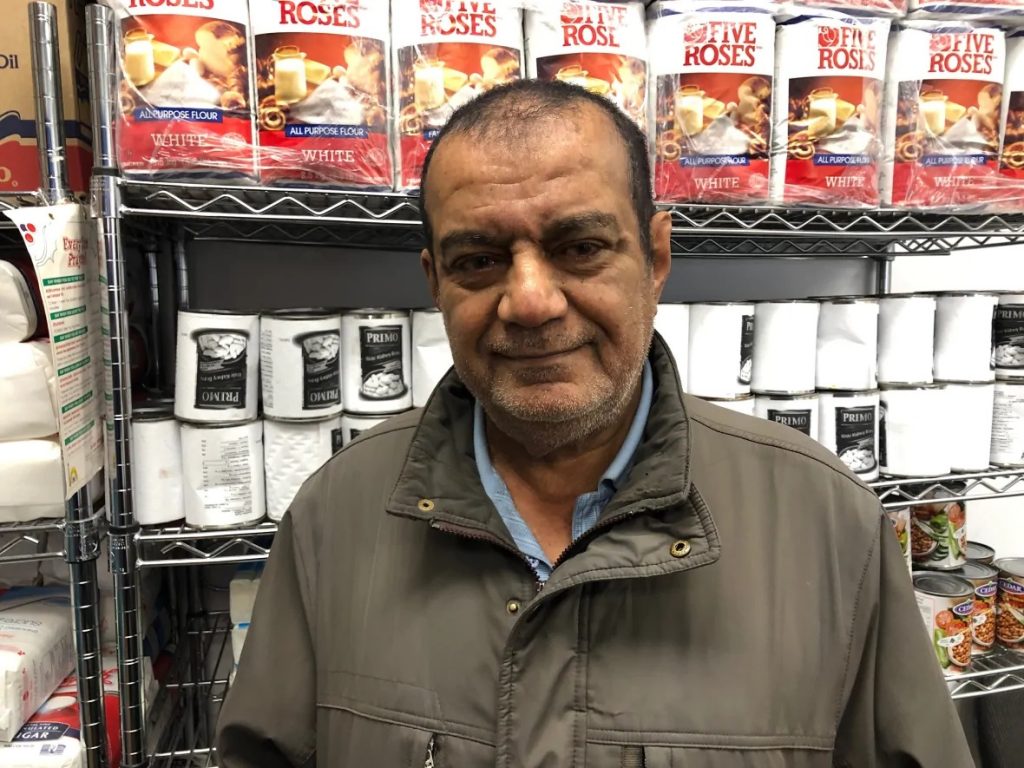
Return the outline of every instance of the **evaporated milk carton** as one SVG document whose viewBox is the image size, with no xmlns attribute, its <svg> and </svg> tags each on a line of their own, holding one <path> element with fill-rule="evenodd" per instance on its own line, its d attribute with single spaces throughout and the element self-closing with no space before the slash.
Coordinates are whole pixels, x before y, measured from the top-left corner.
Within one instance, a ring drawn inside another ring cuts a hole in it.
<svg viewBox="0 0 1024 768">
<path fill-rule="evenodd" d="M 648 8 L 648 32 L 650 76 L 652 82 L 651 127 L 654 150 L 654 193 L 659 200 L 722 203 L 747 203 L 766 202 L 769 190 L 769 159 L 776 28 L 770 7 L 685 0 L 662 0 Z"/>
<path fill-rule="evenodd" d="M 455 110 L 493 87 L 519 79 L 523 76 L 523 36 L 521 0 L 392 0 L 393 80 L 394 84 L 396 187 L 403 191 L 418 189 L 424 160 L 433 140 Z"/>
<path fill-rule="evenodd" d="M 118 90 L 120 113 L 117 129 L 118 160 L 127 175 L 162 173 L 232 176 L 255 176 L 253 110 L 250 80 L 251 66 L 248 36 L 248 4 L 246 0 L 105 0 L 115 10 L 118 21 L 118 46 L 121 74 Z"/>
<path fill-rule="evenodd" d="M 257 105 L 258 160 L 260 180 L 270 183 L 289 181 L 375 189 L 390 188 L 393 175 L 388 138 L 389 104 L 389 6 L 381 0 L 332 0 L 328 2 L 305 0 L 249 0 L 251 26 L 254 40 L 254 74 Z"/>
<path fill-rule="evenodd" d="M 643 2 L 597 2 L 593 0 L 562 0 L 542 5 L 525 13 L 525 43 L 527 76 L 535 79 L 565 81 L 609 98 L 646 131 L 647 121 L 647 43 Z"/>
</svg>

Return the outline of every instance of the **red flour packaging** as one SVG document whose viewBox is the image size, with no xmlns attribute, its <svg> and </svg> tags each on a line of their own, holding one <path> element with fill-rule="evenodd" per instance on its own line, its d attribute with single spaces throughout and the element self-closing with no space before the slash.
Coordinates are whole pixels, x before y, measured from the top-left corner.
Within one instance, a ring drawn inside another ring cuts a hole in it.
<svg viewBox="0 0 1024 768">
<path fill-rule="evenodd" d="M 1024 30 L 1007 35 L 1007 64 L 1003 91 L 1002 112 L 1003 137 L 1001 142 L 1000 159 L 1000 173 L 1012 187 L 1007 190 L 1005 201 L 1009 210 L 1024 210 Z"/>
<path fill-rule="evenodd" d="M 1006 193 L 1006 184 L 1001 184 L 997 169 L 1001 131 L 1003 77 L 1005 72 L 1005 39 L 1003 31 L 993 26 L 972 25 L 958 22 L 908 22 L 891 37 L 883 120 L 886 159 L 879 174 L 883 205 L 922 209 L 992 203 Z"/>
<path fill-rule="evenodd" d="M 390 188 L 393 176 L 388 143 L 388 69 L 389 8 L 382 0 L 249 0 L 254 46 L 254 71 L 257 105 L 258 160 L 260 179 L 266 182 L 292 181 L 366 188 Z"/>
<path fill-rule="evenodd" d="M 1024 4 L 1019 0 L 907 0 L 908 11 L 911 19 L 939 19 L 976 20 L 995 19 L 1017 24 L 1024 20 Z"/>
<path fill-rule="evenodd" d="M 167 172 L 233 176 L 254 176 L 253 118 L 250 79 L 250 59 L 247 35 L 248 7 L 246 0 L 106 0 L 115 8 L 119 21 L 119 46 L 121 77 L 119 86 L 120 116 L 117 129 L 119 162 L 126 175 Z"/>
<path fill-rule="evenodd" d="M 769 8 L 674 0 L 661 0 L 648 8 L 648 31 L 652 95 L 655 195 L 660 200 L 720 203 L 765 202 L 769 195 L 769 149 L 774 61 L 775 24 Z"/>
<path fill-rule="evenodd" d="M 825 9 L 879 17 L 901 17 L 905 15 L 907 10 L 907 0 L 792 0 L 788 2 L 781 2 L 781 16 L 799 15 L 808 11 L 815 11 Z"/>
<path fill-rule="evenodd" d="M 527 76 L 535 79 L 567 81 L 609 98 L 647 132 L 647 46 L 643 4 L 639 2 L 610 3 L 589 1 L 564 0 L 546 5 L 537 10 L 527 10 L 525 22 Z"/>
<path fill-rule="evenodd" d="M 403 191 L 418 189 L 423 163 L 432 141 L 454 111 L 487 90 L 522 77 L 523 43 L 522 14 L 518 0 L 392 0 L 393 77 L 397 144 L 396 150 L 397 188 Z"/>
<path fill-rule="evenodd" d="M 885 19 L 846 16 L 835 12 L 821 11 L 779 23 L 776 47 L 787 54 L 778 57 L 774 88 L 774 119 L 771 176 L 771 199 L 774 204 L 797 203 L 828 207 L 876 207 L 879 201 L 878 174 L 886 48 L 890 22 Z"/>
</svg>

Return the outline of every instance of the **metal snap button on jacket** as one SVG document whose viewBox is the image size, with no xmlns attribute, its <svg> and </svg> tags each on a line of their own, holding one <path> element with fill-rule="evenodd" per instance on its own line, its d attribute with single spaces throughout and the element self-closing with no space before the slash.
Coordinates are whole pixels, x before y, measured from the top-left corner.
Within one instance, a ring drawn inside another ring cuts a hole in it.
<svg viewBox="0 0 1024 768">
<path fill-rule="evenodd" d="M 430 512 L 434 510 L 435 506 L 434 502 L 429 499 L 420 499 L 417 506 L 420 511 L 425 512 Z"/>
<path fill-rule="evenodd" d="M 519 600 L 515 599 L 509 599 L 506 605 L 507 612 L 511 615 L 517 615 L 521 608 L 521 604 Z"/>
<path fill-rule="evenodd" d="M 691 547 L 690 543 L 685 540 L 679 540 L 671 544 L 670 553 L 673 557 L 680 558 L 684 557 L 689 554 Z"/>
</svg>

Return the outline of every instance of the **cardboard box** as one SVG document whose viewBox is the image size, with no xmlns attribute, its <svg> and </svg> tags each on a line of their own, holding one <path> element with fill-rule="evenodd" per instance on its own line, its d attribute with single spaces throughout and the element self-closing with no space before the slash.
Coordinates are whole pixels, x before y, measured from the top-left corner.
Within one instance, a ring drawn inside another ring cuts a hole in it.
<svg viewBox="0 0 1024 768">
<path fill-rule="evenodd" d="M 0 25 L 0 194 L 31 193 L 40 186 L 35 117 L 35 101 L 32 77 L 32 60 L 28 14 L 29 0 L 3 0 L 4 23 Z M 92 162 L 91 122 L 88 98 L 88 79 L 84 13 L 87 0 L 56 0 L 59 54 L 67 151 L 68 183 L 73 192 L 87 192 Z"/>
</svg>

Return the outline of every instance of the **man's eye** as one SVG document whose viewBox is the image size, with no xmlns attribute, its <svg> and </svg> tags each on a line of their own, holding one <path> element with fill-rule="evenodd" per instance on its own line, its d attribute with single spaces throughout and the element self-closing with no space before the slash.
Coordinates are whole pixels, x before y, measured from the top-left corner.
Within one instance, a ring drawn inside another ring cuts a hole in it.
<svg viewBox="0 0 1024 768">
<path fill-rule="evenodd" d="M 474 272 L 483 271 L 492 268 L 497 265 L 497 258 L 489 254 L 474 254 L 457 259 L 453 265 L 453 270 L 457 272 Z"/>
<path fill-rule="evenodd" d="M 581 241 L 567 245 L 561 249 L 561 253 L 567 258 L 578 261 L 586 261 L 595 257 L 602 252 L 603 247 L 600 243 L 592 241 Z"/>
</svg>

